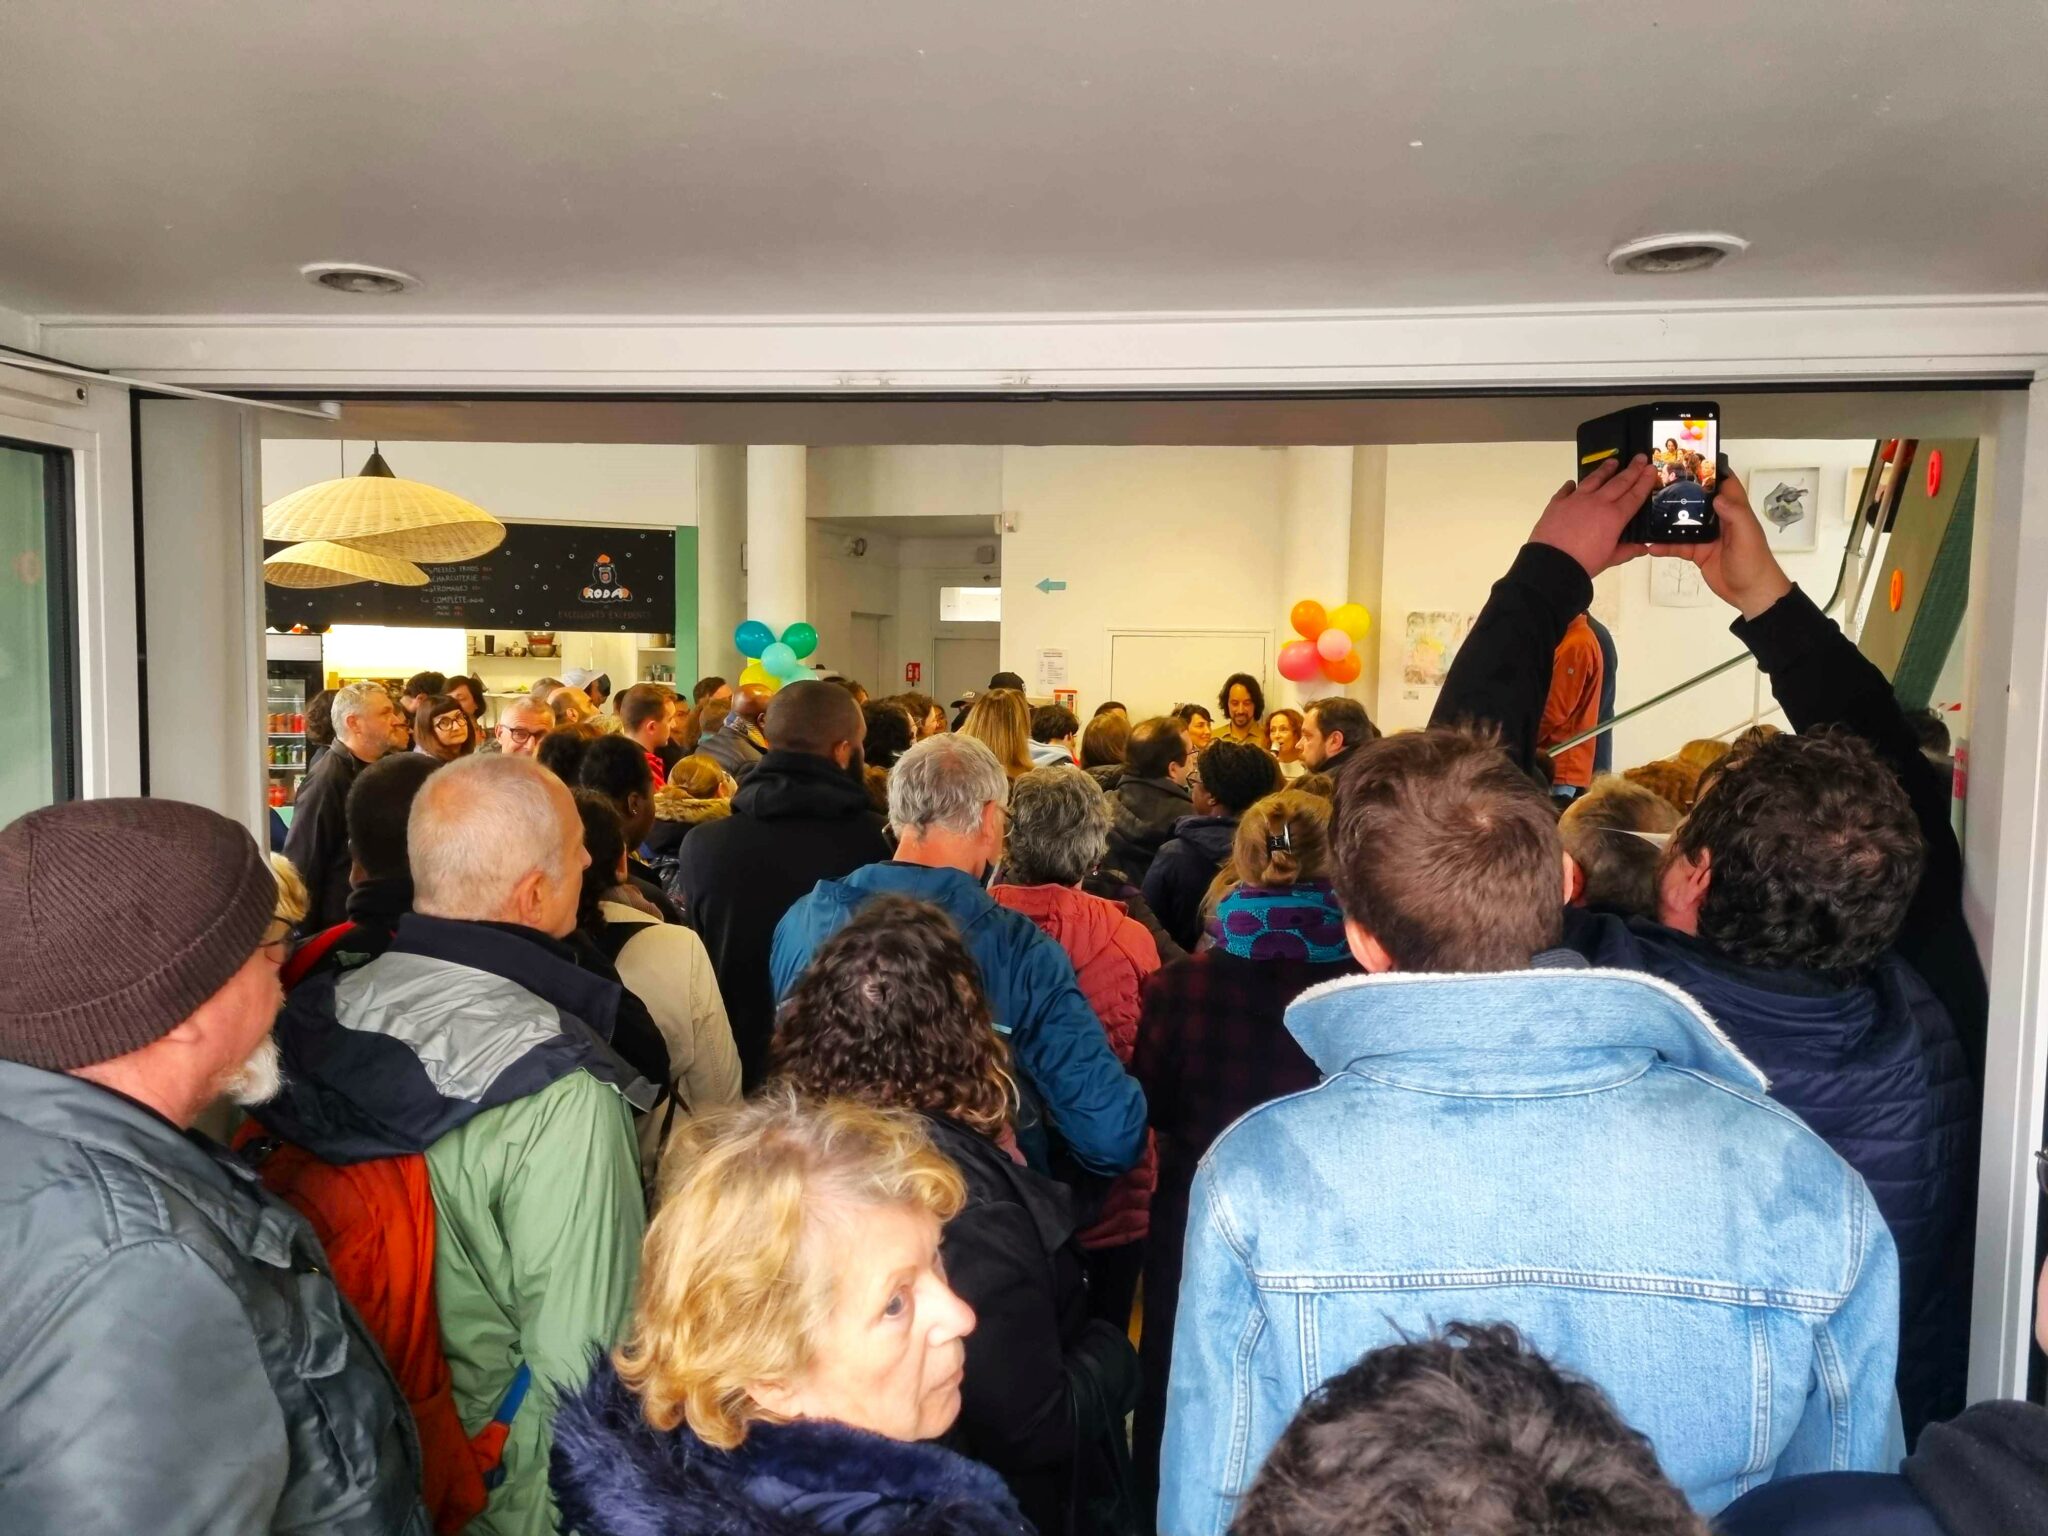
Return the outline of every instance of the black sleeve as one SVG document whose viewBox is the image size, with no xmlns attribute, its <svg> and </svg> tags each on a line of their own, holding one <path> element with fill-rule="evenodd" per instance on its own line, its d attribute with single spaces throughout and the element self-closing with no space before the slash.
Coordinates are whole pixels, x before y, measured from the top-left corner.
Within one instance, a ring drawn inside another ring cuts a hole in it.
<svg viewBox="0 0 2048 1536">
<path fill-rule="evenodd" d="M 284 850 L 306 884 L 311 904 L 300 931 L 308 937 L 344 920 L 348 883 L 347 838 L 345 808 L 348 781 L 333 773 L 309 773 L 295 807 Z"/>
<path fill-rule="evenodd" d="M 949 1285 L 975 1311 L 976 1327 L 966 1340 L 961 1429 L 975 1457 L 1003 1474 L 1061 1465 L 1072 1456 L 1072 1414 L 1064 1351 L 1052 1286 L 1052 1266 L 1029 1216 L 1020 1206 L 1002 1203 L 969 1208 L 946 1226 L 941 1246 Z"/>
<path fill-rule="evenodd" d="M 1498 582 L 1452 663 L 1430 723 L 1498 728 L 1511 759 L 1533 774 L 1538 731 L 1553 672 L 1555 652 L 1573 618 L 1591 604 L 1592 584 L 1583 567 L 1569 555 L 1548 545 L 1526 544 Z"/>
<path fill-rule="evenodd" d="M 1773 693 L 1796 732 L 1838 729 L 1862 738 L 1893 769 L 1910 801 L 1926 846 L 1925 867 L 1896 946 L 1928 983 L 1947 1010 L 1981 1083 L 1989 997 L 1982 966 L 1963 915 L 1962 855 L 1950 821 L 1951 784 L 1925 756 L 1887 678 L 1798 587 L 1753 621 L 1737 620 L 1731 628 L 1770 680 Z"/>
</svg>

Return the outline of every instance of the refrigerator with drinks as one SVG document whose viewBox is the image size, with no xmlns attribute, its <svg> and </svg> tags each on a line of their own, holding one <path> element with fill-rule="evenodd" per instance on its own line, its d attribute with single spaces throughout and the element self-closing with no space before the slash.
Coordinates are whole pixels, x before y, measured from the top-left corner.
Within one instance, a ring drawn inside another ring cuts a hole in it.
<svg viewBox="0 0 2048 1536">
<path fill-rule="evenodd" d="M 264 751 L 270 805 L 281 810 L 292 806 L 309 765 L 309 745 L 306 734 L 306 707 L 323 686 L 321 639 L 318 635 L 267 634 L 266 639 L 266 705 Z"/>
</svg>

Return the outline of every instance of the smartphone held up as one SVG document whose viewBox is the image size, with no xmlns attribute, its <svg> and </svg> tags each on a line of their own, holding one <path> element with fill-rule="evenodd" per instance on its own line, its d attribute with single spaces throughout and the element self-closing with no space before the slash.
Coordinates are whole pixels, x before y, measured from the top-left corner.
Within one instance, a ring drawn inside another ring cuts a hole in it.
<svg viewBox="0 0 2048 1536">
<path fill-rule="evenodd" d="M 1647 457 L 1656 473 L 1655 488 L 1622 534 L 1623 543 L 1660 545 L 1713 542 L 1720 538 L 1720 522 L 1712 504 L 1722 470 L 1717 403 L 1711 402 L 1658 402 L 1632 407 L 1583 423 L 1577 433 L 1578 474 L 1581 478 L 1609 460 L 1625 466 L 1639 455 Z"/>
</svg>

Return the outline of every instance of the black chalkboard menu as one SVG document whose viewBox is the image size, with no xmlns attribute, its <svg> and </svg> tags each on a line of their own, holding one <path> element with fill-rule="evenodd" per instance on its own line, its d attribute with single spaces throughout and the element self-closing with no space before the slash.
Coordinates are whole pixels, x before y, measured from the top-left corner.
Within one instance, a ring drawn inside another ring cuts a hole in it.
<svg viewBox="0 0 2048 1536">
<path fill-rule="evenodd" d="M 280 631 L 302 625 L 316 632 L 337 624 L 603 632 L 672 632 L 675 622 L 675 539 L 673 531 L 573 525 L 510 524 L 503 544 L 473 561 L 423 566 L 431 578 L 425 587 L 401 587 L 369 582 L 316 590 L 265 586 L 267 624 Z"/>
</svg>

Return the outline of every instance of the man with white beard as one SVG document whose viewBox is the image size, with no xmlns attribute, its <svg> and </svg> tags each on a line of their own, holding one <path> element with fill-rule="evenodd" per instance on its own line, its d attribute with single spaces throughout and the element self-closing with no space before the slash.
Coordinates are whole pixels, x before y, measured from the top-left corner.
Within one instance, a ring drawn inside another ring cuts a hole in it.
<svg viewBox="0 0 2048 1536">
<path fill-rule="evenodd" d="M 213 812 L 171 800 L 84 801 L 35 811 L 0 829 L 0 926 L 9 947 L 0 967 L 0 1339 L 0 1531 L 123 1530 L 176 1533 L 312 1530 L 426 1536 L 418 1446 L 405 1400 L 370 1336 L 339 1296 L 312 1228 L 224 1149 L 191 1128 L 218 1096 L 251 1104 L 279 1090 L 278 1053 L 272 1037 L 289 928 L 273 916 L 278 884 L 248 831 Z"/>
</svg>

